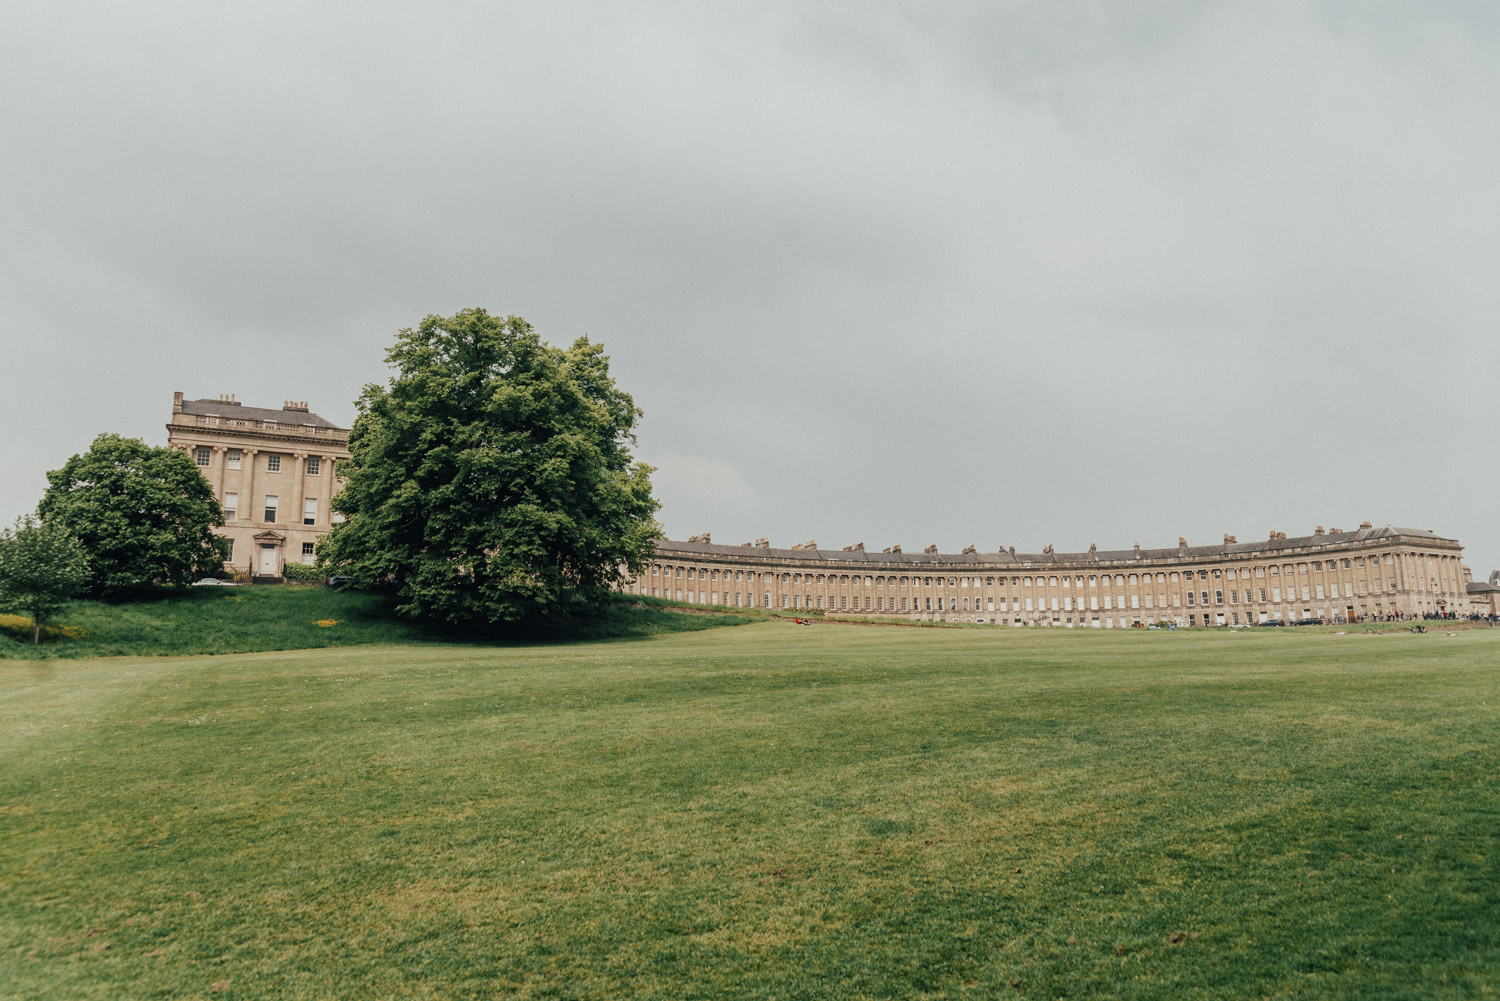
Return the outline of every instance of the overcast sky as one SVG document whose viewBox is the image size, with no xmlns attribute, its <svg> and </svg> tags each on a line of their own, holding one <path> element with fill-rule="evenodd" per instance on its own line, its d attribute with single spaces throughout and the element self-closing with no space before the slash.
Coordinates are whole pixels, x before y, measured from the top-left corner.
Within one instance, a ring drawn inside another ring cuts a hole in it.
<svg viewBox="0 0 1500 1001">
<path fill-rule="evenodd" d="M 644 410 L 637 454 L 654 466 L 661 521 L 673 539 L 709 530 L 717 542 L 801 543 L 1079 550 L 1311 533 L 1314 526 L 1409 525 L 1460 538 L 1477 577 L 1500 566 L 1500 415 L 1500 4 L 1455 2 L 1243 3 L 1138 2 L 464 4 L 11 1 L 0 37 L 0 423 L 5 433 L 0 519 L 32 510 L 51 470 L 107 430 L 163 443 L 173 390 L 275 407 L 292 398 L 345 425 L 398 329 L 472 305 L 526 317 L 554 344 L 586 334 L 606 345 L 617 378 Z"/>
</svg>

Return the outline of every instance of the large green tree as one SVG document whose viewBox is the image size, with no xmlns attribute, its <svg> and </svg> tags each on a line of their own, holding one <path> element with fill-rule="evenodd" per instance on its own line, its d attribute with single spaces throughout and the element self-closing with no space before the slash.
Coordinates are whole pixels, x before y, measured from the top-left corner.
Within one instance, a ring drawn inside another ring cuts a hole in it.
<svg viewBox="0 0 1500 1001">
<path fill-rule="evenodd" d="M 595 608 L 626 573 L 639 573 L 659 533 L 647 466 L 634 462 L 630 451 L 640 411 L 612 379 L 602 347 L 582 337 L 565 350 L 544 343 L 525 320 L 470 308 L 450 317 L 427 316 L 415 329 L 401 330 L 386 359 L 396 371 L 387 386 L 366 386 L 349 439 L 351 458 L 339 466 L 347 484 L 333 505 L 349 518 L 319 544 L 320 559 L 342 572 L 369 581 L 394 581 L 408 613 L 451 623 L 482 624 Z"/>
<path fill-rule="evenodd" d="M 83 544 L 91 565 L 90 592 L 114 592 L 150 583 L 185 584 L 223 569 L 223 542 L 211 529 L 223 524 L 222 511 L 207 480 L 186 453 L 111 434 L 98 435 L 87 452 L 74 456 L 60 469 L 48 473 L 49 487 L 37 509 L 43 520 L 60 525 Z"/>
<path fill-rule="evenodd" d="M 17 521 L 12 529 L 0 531 L 0 606 L 19 609 L 28 613 L 33 621 L 33 643 L 39 644 L 43 623 L 83 590 L 89 580 L 88 561 L 82 545 L 59 525 L 24 516 Z"/>
</svg>

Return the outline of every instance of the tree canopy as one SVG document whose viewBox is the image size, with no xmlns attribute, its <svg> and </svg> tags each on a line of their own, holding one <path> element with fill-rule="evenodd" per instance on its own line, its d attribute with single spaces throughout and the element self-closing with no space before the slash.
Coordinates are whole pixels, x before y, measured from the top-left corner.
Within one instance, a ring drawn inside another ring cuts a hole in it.
<svg viewBox="0 0 1500 1001">
<path fill-rule="evenodd" d="M 427 316 L 416 328 L 401 330 L 386 359 L 396 372 L 387 386 L 366 386 L 349 439 L 350 458 L 339 467 L 347 482 L 333 506 L 348 517 L 319 544 L 320 560 L 361 580 L 394 582 L 408 613 L 451 623 L 493 623 L 596 607 L 626 573 L 639 573 L 659 533 L 649 479 L 650 467 L 633 461 L 634 427 L 641 414 L 630 396 L 615 386 L 602 347 L 582 337 L 565 350 L 544 343 L 524 319 L 469 308 L 449 317 Z"/>
<path fill-rule="evenodd" d="M 13 528 L 0 531 L 0 605 L 25 611 L 33 619 L 33 643 L 39 643 L 43 623 L 86 587 L 89 579 L 88 561 L 82 545 L 65 530 L 56 524 L 40 522 L 29 515 L 17 520 Z"/>
<path fill-rule="evenodd" d="M 112 434 L 98 435 L 87 452 L 71 457 L 62 468 L 48 473 L 49 486 L 37 509 L 43 520 L 63 528 L 82 544 L 89 558 L 91 572 L 88 590 L 94 593 L 114 592 L 150 583 L 185 584 L 223 569 L 223 542 L 211 529 L 223 524 L 222 511 L 206 478 L 185 453 Z"/>
</svg>

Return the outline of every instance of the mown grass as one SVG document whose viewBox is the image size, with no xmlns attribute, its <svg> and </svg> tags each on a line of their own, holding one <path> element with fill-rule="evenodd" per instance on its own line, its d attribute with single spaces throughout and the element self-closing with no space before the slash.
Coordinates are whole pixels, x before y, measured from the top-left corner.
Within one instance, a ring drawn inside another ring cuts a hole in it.
<svg viewBox="0 0 1500 1001">
<path fill-rule="evenodd" d="M 767 623 L 630 642 L 529 647 L 382 646 L 222 657 L 0 663 L 0 997 L 218 997 L 241 998 L 1493 998 L 1500 952 L 1499 640 L 1488 630 L 1444 635 L 813 628 Z"/>
<path fill-rule="evenodd" d="M 31 620 L 15 614 L 0 615 L 0 659 L 66 658 L 110 656 L 219 654 L 364 645 L 448 642 L 558 642 L 641 637 L 751 622 L 749 616 L 723 615 L 713 618 L 691 615 L 635 600 L 615 602 L 601 614 L 511 629 L 499 628 L 478 636 L 452 627 L 426 627 L 394 612 L 398 599 L 386 593 L 311 586 L 165 588 L 141 593 L 130 600 L 113 602 L 81 601 L 72 604 L 46 627 L 53 637 L 39 647 L 31 645 Z"/>
</svg>

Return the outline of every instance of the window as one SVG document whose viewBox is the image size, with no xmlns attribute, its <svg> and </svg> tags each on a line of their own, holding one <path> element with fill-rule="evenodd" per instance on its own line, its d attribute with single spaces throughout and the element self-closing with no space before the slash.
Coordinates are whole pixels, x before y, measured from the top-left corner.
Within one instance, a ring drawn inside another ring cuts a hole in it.
<svg viewBox="0 0 1500 1001">
<path fill-rule="evenodd" d="M 281 456 L 278 454 L 272 454 L 267 456 L 267 468 L 268 472 L 279 472 L 281 468 Z"/>
<path fill-rule="evenodd" d="M 209 467 L 211 458 L 211 449 L 207 447 L 197 447 L 195 450 L 195 462 L 198 467 Z"/>
<path fill-rule="evenodd" d="M 234 552 L 234 539 L 230 538 L 225 538 L 225 562 L 232 561 Z"/>
<path fill-rule="evenodd" d="M 314 562 L 314 542 L 304 542 L 301 547 L 302 561 L 305 564 L 310 564 Z"/>
<path fill-rule="evenodd" d="M 241 469 L 242 454 L 240 450 L 236 449 L 227 450 L 226 457 L 226 464 L 228 469 L 237 470 Z"/>
<path fill-rule="evenodd" d="M 321 461 L 320 457 L 308 457 L 306 460 L 306 475 L 320 475 L 321 469 Z"/>
<path fill-rule="evenodd" d="M 223 516 L 226 523 L 232 522 L 237 519 L 238 493 L 225 493 L 223 499 Z"/>
<path fill-rule="evenodd" d="M 304 498 L 303 525 L 313 525 L 316 523 L 318 511 L 318 498 Z"/>
</svg>

